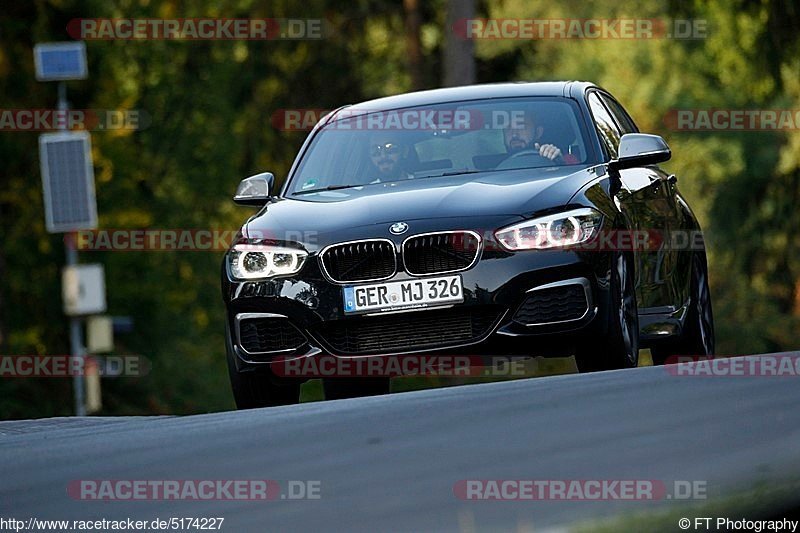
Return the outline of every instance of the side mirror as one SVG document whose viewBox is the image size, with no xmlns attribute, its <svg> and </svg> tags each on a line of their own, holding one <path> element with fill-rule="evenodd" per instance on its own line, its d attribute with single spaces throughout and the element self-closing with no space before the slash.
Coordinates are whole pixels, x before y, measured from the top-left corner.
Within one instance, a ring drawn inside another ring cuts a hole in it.
<svg viewBox="0 0 800 533">
<path fill-rule="evenodd" d="M 241 181 L 233 198 L 234 202 L 240 205 L 255 206 L 262 206 L 270 200 L 270 192 L 274 185 L 274 174 L 267 172 L 245 178 Z"/>
<path fill-rule="evenodd" d="M 618 151 L 618 159 L 610 161 L 610 168 L 622 169 L 640 166 L 650 165 L 669 160 L 671 157 L 671 151 L 665 140 L 661 137 L 657 135 L 634 133 L 623 134 L 620 140 Z"/>
</svg>

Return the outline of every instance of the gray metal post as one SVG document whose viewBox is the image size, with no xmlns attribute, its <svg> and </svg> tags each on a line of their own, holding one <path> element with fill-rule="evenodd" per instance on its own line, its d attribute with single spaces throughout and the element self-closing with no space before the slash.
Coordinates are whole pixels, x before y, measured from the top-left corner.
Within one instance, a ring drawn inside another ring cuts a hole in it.
<svg viewBox="0 0 800 533">
<path fill-rule="evenodd" d="M 75 410 L 75 416 L 86 416 L 86 410 L 84 396 L 84 380 L 83 373 L 85 369 L 83 338 L 80 319 L 76 317 L 70 317 L 70 333 L 71 355 L 82 362 L 77 366 L 79 370 L 73 377 L 73 383 Z M 70 238 L 65 238 L 66 259 L 66 266 L 73 266 L 77 264 L 77 251 L 70 242 Z"/>
<path fill-rule="evenodd" d="M 70 334 L 71 356 L 80 360 L 79 371 L 73 377 L 73 383 L 75 414 L 77 416 L 86 416 L 86 410 L 84 396 L 84 378 L 83 373 L 85 369 L 83 338 L 80 319 L 76 317 L 70 317 Z M 78 254 L 73 240 L 68 233 L 64 240 L 65 244 L 66 262 L 67 267 L 73 266 L 78 264 Z M 66 95 L 66 86 L 64 81 L 58 82 L 58 110 L 65 113 L 68 109 L 68 105 Z M 60 129 L 66 129 L 66 120 L 63 120 Z"/>
</svg>

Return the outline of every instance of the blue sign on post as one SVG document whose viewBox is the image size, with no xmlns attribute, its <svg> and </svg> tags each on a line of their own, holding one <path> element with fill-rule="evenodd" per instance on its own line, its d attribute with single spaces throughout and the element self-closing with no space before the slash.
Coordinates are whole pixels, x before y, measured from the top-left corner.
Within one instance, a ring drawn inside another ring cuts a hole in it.
<svg viewBox="0 0 800 533">
<path fill-rule="evenodd" d="M 88 75 L 85 44 L 81 42 L 62 42 L 60 43 L 48 43 L 34 45 L 34 55 L 37 81 L 56 81 L 86 79 Z"/>
</svg>

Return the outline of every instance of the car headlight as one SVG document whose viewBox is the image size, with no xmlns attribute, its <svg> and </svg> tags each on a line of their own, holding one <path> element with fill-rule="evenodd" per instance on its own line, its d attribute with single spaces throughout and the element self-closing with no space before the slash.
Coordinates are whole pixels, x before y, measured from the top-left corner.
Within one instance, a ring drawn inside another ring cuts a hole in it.
<svg viewBox="0 0 800 533">
<path fill-rule="evenodd" d="M 505 248 L 512 251 L 539 249 L 564 248 L 587 242 L 597 234 L 601 226 L 603 217 L 601 213 L 591 208 L 582 208 L 525 221 L 497 230 L 495 236 L 498 242 Z"/>
<path fill-rule="evenodd" d="M 236 244 L 229 253 L 228 260 L 230 271 L 233 277 L 239 280 L 255 280 L 295 274 L 300 271 L 308 255 L 305 251 L 299 249 L 262 244 Z"/>
</svg>

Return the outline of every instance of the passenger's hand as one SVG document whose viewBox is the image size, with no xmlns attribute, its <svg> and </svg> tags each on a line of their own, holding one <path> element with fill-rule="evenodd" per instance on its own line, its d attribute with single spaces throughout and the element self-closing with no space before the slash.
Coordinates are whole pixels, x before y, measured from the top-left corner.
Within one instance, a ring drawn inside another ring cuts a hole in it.
<svg viewBox="0 0 800 533">
<path fill-rule="evenodd" d="M 538 151 L 539 155 L 548 159 L 553 160 L 557 158 L 562 155 L 561 150 L 553 144 L 544 144 L 534 143 L 534 149 Z"/>
</svg>

